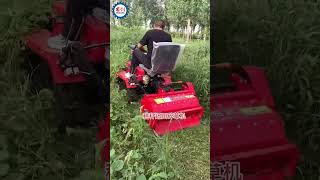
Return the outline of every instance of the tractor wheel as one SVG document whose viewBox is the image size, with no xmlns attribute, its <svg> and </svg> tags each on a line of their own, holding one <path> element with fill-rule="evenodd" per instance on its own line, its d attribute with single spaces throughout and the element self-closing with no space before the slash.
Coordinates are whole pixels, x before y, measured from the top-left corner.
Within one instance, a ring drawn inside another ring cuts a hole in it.
<svg viewBox="0 0 320 180">
<path fill-rule="evenodd" d="M 34 94 L 38 93 L 42 89 L 52 89 L 53 87 L 52 82 L 52 78 L 49 67 L 45 61 L 41 61 L 38 65 L 33 68 L 30 73 L 30 81 L 29 88 L 31 93 Z"/>
<path fill-rule="evenodd" d="M 85 90 L 84 84 L 70 84 L 66 85 L 57 85 L 54 87 L 55 103 L 55 112 L 58 123 L 59 121 L 58 128 L 58 132 L 65 133 L 67 127 L 73 128 L 78 126 L 84 128 L 88 128 L 97 126 L 98 122 L 99 116 L 101 112 L 106 113 L 102 110 L 105 109 L 103 103 L 94 104 L 87 102 L 88 96 Z"/>
<path fill-rule="evenodd" d="M 135 102 L 138 101 L 140 96 L 139 95 L 139 94 L 136 89 L 127 89 L 125 83 L 121 78 L 117 78 L 117 82 L 119 86 L 119 90 L 121 90 L 126 89 L 127 91 L 127 99 L 129 103 Z"/>
<path fill-rule="evenodd" d="M 137 89 L 129 89 L 127 90 L 128 98 L 128 102 L 130 103 L 135 102 L 139 100 L 140 96 L 137 91 Z"/>
<path fill-rule="evenodd" d="M 117 78 L 117 84 L 119 85 L 119 89 L 120 91 L 124 89 L 126 89 L 126 87 L 125 83 L 121 78 Z"/>
<path fill-rule="evenodd" d="M 29 84 L 28 91 L 31 95 L 36 94 L 42 89 L 46 89 L 44 88 L 50 89 L 53 87 L 52 82 L 52 78 L 50 69 L 46 61 L 45 61 L 36 54 L 28 47 L 21 40 L 20 45 L 22 50 L 22 54 L 24 58 L 24 60 L 21 65 L 23 66 L 23 68 L 27 70 L 29 79 Z"/>
<path fill-rule="evenodd" d="M 80 124 L 85 122 L 89 120 L 88 108 L 82 100 L 81 95 L 78 88 L 77 89 L 76 85 L 69 84 L 67 85 L 56 85 L 54 89 L 55 103 L 54 108 L 55 106 L 55 112 L 59 125 L 58 130 L 61 132 L 65 132 L 66 128 L 66 126 L 71 127 L 76 127 L 77 124 Z"/>
</svg>

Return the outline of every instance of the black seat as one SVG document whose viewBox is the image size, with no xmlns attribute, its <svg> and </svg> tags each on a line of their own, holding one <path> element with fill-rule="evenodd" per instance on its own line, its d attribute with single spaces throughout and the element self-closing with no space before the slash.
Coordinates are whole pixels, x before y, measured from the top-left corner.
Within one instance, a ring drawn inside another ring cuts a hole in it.
<svg viewBox="0 0 320 180">
<path fill-rule="evenodd" d="M 155 43 L 154 41 L 154 43 L 151 60 L 151 69 L 147 69 L 147 68 L 140 64 L 139 66 L 143 68 L 150 76 L 153 76 L 157 74 L 164 74 L 172 72 L 175 68 L 178 60 L 184 49 L 184 45 L 182 44 L 178 44 L 170 42 L 163 42 Z"/>
</svg>

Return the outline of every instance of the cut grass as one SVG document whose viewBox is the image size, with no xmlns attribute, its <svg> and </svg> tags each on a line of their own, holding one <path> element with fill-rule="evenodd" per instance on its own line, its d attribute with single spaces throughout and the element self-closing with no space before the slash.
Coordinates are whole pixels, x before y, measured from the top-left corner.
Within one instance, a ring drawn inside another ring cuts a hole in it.
<svg viewBox="0 0 320 180">
<path fill-rule="evenodd" d="M 210 127 L 206 125 L 202 125 L 191 129 L 187 129 L 181 132 L 176 133 L 169 137 L 169 142 L 168 144 L 171 150 L 171 156 L 174 157 L 175 162 L 180 172 L 182 172 L 181 177 L 183 179 L 194 179 L 196 178 L 200 180 L 206 180 L 210 179 L 210 158 L 209 160 L 210 152 L 210 148 L 209 144 L 210 140 Z"/>
</svg>

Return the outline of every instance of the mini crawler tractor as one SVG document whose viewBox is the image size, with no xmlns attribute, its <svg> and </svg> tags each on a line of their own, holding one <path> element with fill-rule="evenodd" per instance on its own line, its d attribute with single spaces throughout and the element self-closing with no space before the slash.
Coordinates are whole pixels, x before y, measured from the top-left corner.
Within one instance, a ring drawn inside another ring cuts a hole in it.
<svg viewBox="0 0 320 180">
<path fill-rule="evenodd" d="M 125 69 L 117 73 L 118 80 L 122 88 L 126 89 L 129 95 L 129 101 L 136 101 L 142 95 L 141 104 L 141 112 L 144 118 L 157 135 L 161 135 L 186 128 L 200 125 L 200 122 L 203 115 L 203 109 L 200 104 L 195 91 L 194 87 L 191 82 L 172 82 L 170 73 L 174 70 L 179 59 L 184 49 L 184 45 L 168 42 L 161 42 L 157 43 L 154 43 L 151 63 L 152 65 L 150 70 L 141 64 L 136 68 L 135 74 L 137 82 L 133 84 L 129 82 L 129 78 L 131 62 L 129 60 Z"/>
</svg>

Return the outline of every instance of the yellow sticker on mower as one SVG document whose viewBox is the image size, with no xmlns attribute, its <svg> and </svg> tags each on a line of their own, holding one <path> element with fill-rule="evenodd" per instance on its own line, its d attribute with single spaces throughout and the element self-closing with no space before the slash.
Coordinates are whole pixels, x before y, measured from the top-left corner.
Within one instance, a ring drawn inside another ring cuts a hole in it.
<svg viewBox="0 0 320 180">
<path fill-rule="evenodd" d="M 157 103 L 155 104 L 162 104 L 166 102 L 161 98 L 157 98 L 159 99 L 155 99 L 153 100 Z"/>
<path fill-rule="evenodd" d="M 271 109 L 264 105 L 263 106 L 259 106 L 251 107 L 241 108 L 240 111 L 242 113 L 249 116 L 251 115 L 255 115 L 262 114 L 271 113 L 272 111 Z"/>
<path fill-rule="evenodd" d="M 176 96 L 172 97 L 158 98 L 153 100 L 157 103 L 156 104 L 170 103 L 170 102 L 182 100 L 187 99 L 195 98 L 195 95 L 187 95 L 183 96 Z"/>
<path fill-rule="evenodd" d="M 168 97 L 164 98 L 158 98 L 153 100 L 158 104 L 160 104 L 172 102 L 172 99 Z"/>
<path fill-rule="evenodd" d="M 187 99 L 191 98 L 195 98 L 195 96 L 193 95 L 186 95 L 185 98 L 189 98 Z"/>
</svg>

